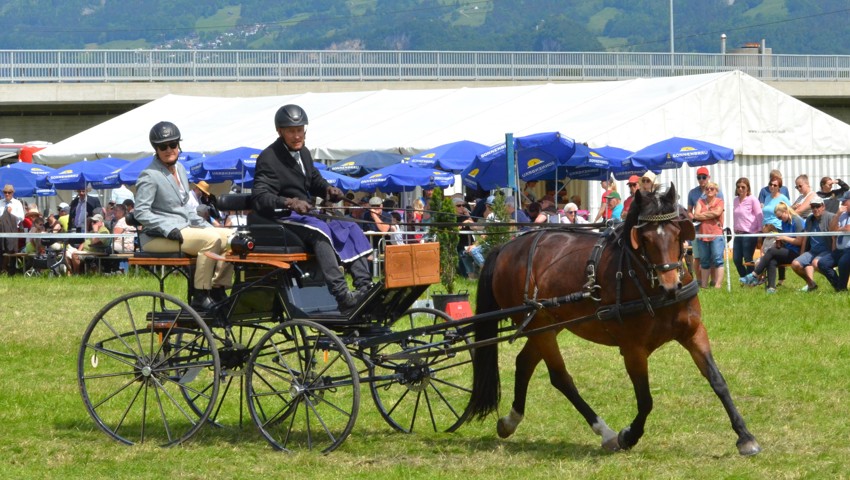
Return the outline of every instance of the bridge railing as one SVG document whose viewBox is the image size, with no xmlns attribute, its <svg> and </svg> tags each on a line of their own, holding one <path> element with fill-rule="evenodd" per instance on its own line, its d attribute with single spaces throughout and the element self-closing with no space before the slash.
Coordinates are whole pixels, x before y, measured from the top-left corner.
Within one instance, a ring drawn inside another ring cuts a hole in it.
<svg viewBox="0 0 850 480">
<path fill-rule="evenodd" d="M 731 54 L 578 52 L 385 51 L 271 51 L 237 50 L 0 50 L 0 83 L 63 82 L 125 82 L 302 81 L 511 80 L 545 81 L 556 80 L 616 80 L 643 77 L 659 77 L 741 70 L 761 80 L 804 81 L 850 81 L 850 56 Z"/>
</svg>

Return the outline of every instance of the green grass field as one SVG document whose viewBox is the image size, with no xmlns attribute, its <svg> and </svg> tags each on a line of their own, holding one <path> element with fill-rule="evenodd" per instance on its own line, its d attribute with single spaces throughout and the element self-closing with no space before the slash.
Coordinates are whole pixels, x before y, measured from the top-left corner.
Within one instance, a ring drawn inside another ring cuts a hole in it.
<svg viewBox="0 0 850 480">
<path fill-rule="evenodd" d="M 76 378 L 76 356 L 82 334 L 92 316 L 108 301 L 123 293 L 157 288 L 151 278 L 101 277 L 33 279 L 0 277 L 3 328 L 0 340 L 0 459 L 0 478 L 158 478 L 185 479 L 282 477 L 313 478 L 707 478 L 848 478 L 850 465 L 846 426 L 850 411 L 850 322 L 847 315 L 850 297 L 822 289 L 807 295 L 796 291 L 802 284 L 792 278 L 775 296 L 734 285 L 732 291 L 702 291 L 700 297 L 715 356 L 739 408 L 764 450 L 760 455 L 744 459 L 737 454 L 734 435 L 722 407 L 681 346 L 670 344 L 658 350 L 649 361 L 655 408 L 648 421 L 646 434 L 633 451 L 606 454 L 576 411 L 549 385 L 545 369 L 539 368 L 531 384 L 526 418 L 513 437 L 500 441 L 494 430 L 495 417 L 464 425 L 455 433 L 395 433 L 376 412 L 367 388 L 363 388 L 359 415 L 352 433 L 338 450 L 325 456 L 312 452 L 285 454 L 272 450 L 250 423 L 243 427 L 205 428 L 183 446 L 165 449 L 149 444 L 128 447 L 111 440 L 93 424 L 82 404 Z M 559 338 L 568 367 L 585 399 L 618 431 L 629 423 L 636 410 L 632 390 L 616 350 L 591 344 L 565 333 Z M 503 397 L 500 413 L 507 413 L 512 397 L 513 358 L 523 342 L 500 346 Z M 175 280 L 168 291 L 180 295 L 181 284 Z"/>
</svg>

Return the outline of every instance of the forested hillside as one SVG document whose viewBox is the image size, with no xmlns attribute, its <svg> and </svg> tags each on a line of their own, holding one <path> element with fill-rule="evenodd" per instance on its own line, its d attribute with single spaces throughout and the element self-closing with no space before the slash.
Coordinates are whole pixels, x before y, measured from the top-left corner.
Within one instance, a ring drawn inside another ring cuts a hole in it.
<svg viewBox="0 0 850 480">
<path fill-rule="evenodd" d="M 0 8 L 0 49 L 157 48 L 428 50 L 604 51 L 670 51 L 669 1 L 661 0 L 202 0 L 4 0 Z M 764 38 L 775 53 L 812 54 L 850 54 L 850 36 L 847 26 L 850 15 L 850 4 L 845 0 L 674 0 L 675 48 L 677 52 L 718 52 L 720 33 L 727 33 L 729 49 Z"/>
</svg>

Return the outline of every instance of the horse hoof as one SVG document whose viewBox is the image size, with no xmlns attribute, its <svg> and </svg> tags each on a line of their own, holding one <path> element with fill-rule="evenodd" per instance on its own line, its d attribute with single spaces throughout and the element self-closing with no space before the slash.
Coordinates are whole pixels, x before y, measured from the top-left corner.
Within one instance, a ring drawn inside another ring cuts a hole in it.
<svg viewBox="0 0 850 480">
<path fill-rule="evenodd" d="M 610 452 L 615 452 L 621 450 L 618 439 L 618 435 L 614 435 L 606 440 L 603 440 L 602 447 L 606 450 Z"/>
<path fill-rule="evenodd" d="M 746 441 L 737 445 L 740 455 L 745 456 L 752 456 L 757 454 L 761 452 L 761 448 L 757 441 L 753 439 L 753 440 Z"/>
<path fill-rule="evenodd" d="M 497 422 L 497 433 L 500 438 L 504 439 L 509 437 L 515 432 L 515 428 L 513 429 L 509 428 L 504 420 L 505 419 L 500 418 Z"/>
</svg>

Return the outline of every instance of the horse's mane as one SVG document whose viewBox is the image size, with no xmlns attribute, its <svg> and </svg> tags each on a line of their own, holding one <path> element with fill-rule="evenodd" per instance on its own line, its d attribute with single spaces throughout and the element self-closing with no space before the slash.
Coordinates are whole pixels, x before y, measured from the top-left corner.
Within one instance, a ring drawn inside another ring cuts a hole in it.
<svg viewBox="0 0 850 480">
<path fill-rule="evenodd" d="M 664 193 L 656 191 L 646 193 L 639 190 L 636 192 L 634 198 L 630 207 L 621 232 L 623 238 L 628 239 L 631 229 L 641 223 L 638 217 L 649 217 L 655 215 L 661 215 L 671 213 L 679 210 L 682 208 L 678 203 L 677 193 L 673 184 L 671 183 L 670 188 Z"/>
</svg>

